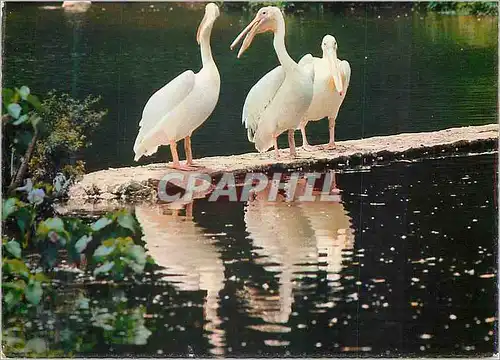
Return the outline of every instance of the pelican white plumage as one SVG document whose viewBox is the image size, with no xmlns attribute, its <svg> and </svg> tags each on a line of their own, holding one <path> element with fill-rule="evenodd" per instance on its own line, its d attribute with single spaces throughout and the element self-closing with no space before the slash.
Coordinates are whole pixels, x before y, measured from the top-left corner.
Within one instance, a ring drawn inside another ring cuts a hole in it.
<svg viewBox="0 0 500 360">
<path fill-rule="evenodd" d="M 298 64 L 291 58 L 286 49 L 284 38 L 285 34 L 285 22 L 279 7 L 262 7 L 254 19 L 239 35 L 231 45 L 232 50 L 246 33 L 246 36 L 238 54 L 238 58 L 250 45 L 256 34 L 270 31 L 274 33 L 273 45 L 281 65 L 255 84 L 246 98 L 243 110 L 242 119 L 246 127 L 249 141 L 254 142 L 257 150 L 263 153 L 274 145 L 276 157 L 279 158 L 277 139 L 280 134 L 287 130 L 291 157 L 296 155 L 294 133 L 308 108 L 312 99 L 314 73 L 312 56 L 308 55 Z"/>
<path fill-rule="evenodd" d="M 303 141 L 302 145 L 303 149 L 309 151 L 315 149 L 308 143 L 306 135 L 305 128 L 309 121 L 317 121 L 322 119 L 327 116 L 329 120 L 329 142 L 324 148 L 331 148 L 335 147 L 334 133 L 335 129 L 335 122 L 349 86 L 351 74 L 351 68 L 349 62 L 338 59 L 337 54 L 338 45 L 336 39 L 331 35 L 327 35 L 323 38 L 321 47 L 323 52 L 322 58 L 318 58 L 314 57 L 314 89 L 313 98 L 307 111 L 299 127 L 301 131 Z"/>
<path fill-rule="evenodd" d="M 134 144 L 135 162 L 143 156 L 149 156 L 155 153 L 160 145 L 170 145 L 173 161 L 173 167 L 180 169 L 192 169 L 191 135 L 210 115 L 213 111 L 219 98 L 220 84 L 220 76 L 211 52 L 210 39 L 213 24 L 220 14 L 219 9 L 214 3 L 208 3 L 205 9 L 205 14 L 199 26 L 197 33 L 197 41 L 201 48 L 202 68 L 196 75 L 192 70 L 188 70 L 178 76 L 151 96 L 143 110 L 139 133 Z M 181 165 L 177 151 L 177 142 L 184 139 L 187 160 L 186 165 Z"/>
</svg>

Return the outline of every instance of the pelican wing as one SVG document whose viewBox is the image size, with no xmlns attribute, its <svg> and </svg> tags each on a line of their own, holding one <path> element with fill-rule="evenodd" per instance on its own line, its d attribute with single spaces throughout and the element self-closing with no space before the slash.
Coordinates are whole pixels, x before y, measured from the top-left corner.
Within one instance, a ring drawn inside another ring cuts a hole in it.
<svg viewBox="0 0 500 360">
<path fill-rule="evenodd" d="M 298 64 L 300 66 L 304 66 L 310 64 L 314 61 L 314 57 L 310 54 L 305 54 L 300 60 Z"/>
<path fill-rule="evenodd" d="M 340 64 L 341 73 L 342 73 L 343 86 L 345 90 L 346 92 L 348 87 L 349 86 L 351 74 L 351 68 L 349 62 L 346 61 L 346 60 L 342 60 Z"/>
<path fill-rule="evenodd" d="M 153 94 L 146 104 L 142 114 L 141 120 L 139 124 L 140 128 L 134 147 L 134 151 L 137 151 L 137 146 L 139 145 L 143 138 L 157 123 L 160 120 L 182 102 L 193 89 L 195 82 L 195 75 L 193 71 L 188 70 L 175 78 L 169 83 L 164 86 Z"/>
<path fill-rule="evenodd" d="M 252 142 L 254 141 L 254 137 L 261 119 L 262 115 L 269 104 L 271 103 L 280 87 L 285 79 L 285 72 L 281 65 L 279 66 L 269 72 L 263 77 L 252 87 L 247 96 L 243 107 L 242 122 L 244 123 L 247 130 L 248 140 Z"/>
</svg>

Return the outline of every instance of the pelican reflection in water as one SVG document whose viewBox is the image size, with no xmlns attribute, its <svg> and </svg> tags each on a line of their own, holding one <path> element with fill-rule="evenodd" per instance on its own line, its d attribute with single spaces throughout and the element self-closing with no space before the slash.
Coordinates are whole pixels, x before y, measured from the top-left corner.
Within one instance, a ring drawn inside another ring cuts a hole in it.
<svg viewBox="0 0 500 360">
<path fill-rule="evenodd" d="M 287 332 L 292 330 L 285 326 L 291 314 L 294 296 L 294 287 L 300 287 L 296 274 L 301 273 L 305 276 L 326 270 L 330 286 L 334 289 L 339 286 L 340 272 L 342 268 L 342 251 L 352 249 L 354 245 L 354 232 L 351 226 L 351 220 L 341 201 L 340 192 L 336 186 L 335 175 L 332 171 L 333 180 L 330 193 L 334 195 L 334 201 L 319 201 L 319 196 L 316 196 L 316 201 L 303 202 L 297 201 L 297 196 L 304 194 L 306 180 L 300 180 L 297 186 L 296 195 L 292 201 L 287 202 L 285 197 L 278 195 L 277 201 L 268 201 L 269 185 L 267 189 L 258 193 L 247 204 L 244 218 L 247 231 L 253 242 L 254 250 L 259 256 L 255 261 L 263 265 L 265 270 L 274 273 L 279 282 L 278 295 L 268 296 L 260 289 L 249 287 L 245 289 L 244 294 L 252 315 L 263 320 L 268 324 L 252 327 L 265 332 Z M 319 191 L 313 191 L 313 195 L 319 195 Z"/>
<path fill-rule="evenodd" d="M 135 210 L 136 216 L 142 227 L 147 248 L 149 253 L 159 266 L 165 267 L 165 274 L 175 274 L 175 276 L 168 275 L 173 281 L 175 286 L 182 291 L 190 291 L 203 290 L 207 292 L 204 304 L 205 329 L 209 334 L 209 341 L 212 346 L 211 352 L 215 355 L 222 355 L 224 351 L 224 331 L 220 329 L 221 320 L 218 315 L 219 303 L 219 292 L 224 286 L 224 267 L 219 253 L 210 237 L 205 235 L 202 228 L 195 223 L 192 218 L 192 202 L 186 205 L 186 215 L 180 215 L 180 209 L 185 205 L 173 204 L 158 206 L 137 206 Z"/>
</svg>

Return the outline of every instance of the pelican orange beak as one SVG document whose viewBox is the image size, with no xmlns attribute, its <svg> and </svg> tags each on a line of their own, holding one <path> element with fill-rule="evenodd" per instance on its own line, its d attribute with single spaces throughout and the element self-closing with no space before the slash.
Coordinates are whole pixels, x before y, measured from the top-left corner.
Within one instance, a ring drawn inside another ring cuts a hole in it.
<svg viewBox="0 0 500 360">
<path fill-rule="evenodd" d="M 243 53 L 250 45 L 253 40 L 254 36 L 258 33 L 263 32 L 268 30 L 260 29 L 261 25 L 265 22 L 265 17 L 258 14 L 252 21 L 238 36 L 233 42 L 230 47 L 231 51 L 236 46 L 246 34 L 246 36 L 240 49 L 236 58 L 240 58 Z"/>
<path fill-rule="evenodd" d="M 333 83 L 332 85 L 334 85 L 335 89 L 338 93 L 342 94 L 343 90 L 343 86 L 341 74 L 338 62 L 338 59 L 336 51 L 332 49 L 328 49 L 327 54 L 326 54 L 330 72 Z"/>
</svg>

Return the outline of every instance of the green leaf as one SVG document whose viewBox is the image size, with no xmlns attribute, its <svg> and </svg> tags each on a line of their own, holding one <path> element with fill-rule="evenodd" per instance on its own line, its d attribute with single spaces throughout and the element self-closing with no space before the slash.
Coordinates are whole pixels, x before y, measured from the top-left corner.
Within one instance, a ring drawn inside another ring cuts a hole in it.
<svg viewBox="0 0 500 360">
<path fill-rule="evenodd" d="M 20 291 L 24 291 L 25 287 L 26 289 L 26 284 L 24 280 L 21 279 L 14 282 L 4 282 L 2 283 L 2 287 L 6 289 L 11 289 Z"/>
<path fill-rule="evenodd" d="M 132 269 L 133 272 L 137 274 L 141 274 L 144 270 L 144 264 L 141 265 L 141 264 L 135 262 L 131 262 L 127 265 Z"/>
<path fill-rule="evenodd" d="M 128 251 L 127 255 L 132 259 L 139 264 L 143 266 L 146 264 L 146 254 L 144 250 L 141 246 L 137 245 L 133 245 Z"/>
<path fill-rule="evenodd" d="M 29 94 L 26 99 L 36 110 L 40 110 L 42 106 L 37 96 Z"/>
<path fill-rule="evenodd" d="M 26 86 L 23 86 L 19 89 L 19 93 L 21 97 L 23 100 L 27 100 L 27 98 L 30 93 L 30 89 Z"/>
<path fill-rule="evenodd" d="M 43 294 L 43 290 L 40 283 L 41 282 L 35 281 L 29 283 L 25 290 L 25 296 L 27 300 L 31 303 L 35 305 L 39 304 L 40 301 Z"/>
<path fill-rule="evenodd" d="M 2 217 L 2 221 L 6 219 L 13 213 L 17 210 L 17 204 L 18 200 L 15 198 L 10 198 L 8 199 L 3 201 Z"/>
<path fill-rule="evenodd" d="M 44 237 L 51 231 L 60 232 L 65 232 L 64 228 L 64 224 L 62 220 L 60 218 L 56 217 L 54 218 L 49 218 L 44 221 L 40 222 L 37 229 L 37 235 Z"/>
<path fill-rule="evenodd" d="M 100 266 L 95 269 L 93 273 L 94 276 L 97 276 L 98 274 L 107 273 L 112 269 L 114 265 L 114 261 L 110 262 L 107 262 Z"/>
<path fill-rule="evenodd" d="M 100 245 L 95 251 L 93 255 L 93 257 L 104 257 L 110 254 L 114 251 L 116 247 L 114 245 L 110 247 L 104 245 Z"/>
<path fill-rule="evenodd" d="M 25 277 L 26 279 L 29 275 L 29 270 L 25 263 L 21 260 L 17 259 L 9 259 L 3 258 L 3 267 L 5 267 L 6 272 L 10 272 L 12 274 L 17 274 Z"/>
<path fill-rule="evenodd" d="M 129 213 L 123 213 L 125 214 L 120 214 L 118 217 L 118 224 L 122 227 L 131 230 L 134 234 L 136 230 L 136 222 L 133 216 Z"/>
<path fill-rule="evenodd" d="M 98 231 L 102 229 L 112 223 L 112 220 L 109 219 L 105 217 L 103 217 L 101 218 L 91 225 L 92 230 L 94 231 Z"/>
<path fill-rule="evenodd" d="M 6 304 L 8 309 L 10 309 L 12 308 L 19 303 L 21 299 L 21 295 L 18 293 L 13 292 L 15 291 L 9 291 L 3 298 Z"/>
<path fill-rule="evenodd" d="M 21 258 L 21 248 L 20 244 L 16 241 L 14 240 L 10 240 L 5 246 L 8 252 L 18 259 Z"/>
<path fill-rule="evenodd" d="M 75 244 L 75 249 L 80 253 L 84 251 L 89 243 L 92 241 L 92 236 L 90 235 L 83 235 Z"/>
<path fill-rule="evenodd" d="M 25 234 L 28 228 L 30 228 L 33 220 L 33 215 L 29 208 L 23 207 L 18 209 L 18 210 L 15 214 L 16 222 L 20 230 L 23 235 Z"/>
<path fill-rule="evenodd" d="M 2 89 L 2 95 L 3 105 L 4 103 L 7 108 L 7 104 L 9 104 L 11 103 L 15 93 L 14 90 L 7 88 L 4 89 Z"/>
<path fill-rule="evenodd" d="M 17 126 L 18 125 L 19 125 L 23 123 L 28 119 L 28 115 L 24 114 L 25 115 L 20 116 L 19 119 L 15 120 L 12 124 Z"/>
<path fill-rule="evenodd" d="M 20 115 L 22 109 L 20 105 L 16 103 L 12 103 L 7 106 L 7 108 L 9 115 L 11 115 L 13 118 L 18 119 Z"/>
<path fill-rule="evenodd" d="M 32 276 L 33 279 L 37 281 L 42 283 L 45 282 L 49 282 L 49 278 L 43 273 L 39 272 Z"/>
<path fill-rule="evenodd" d="M 42 254 L 42 258 L 45 264 L 50 268 L 51 268 L 56 265 L 58 254 L 57 247 L 55 246 L 48 246 L 43 252 Z"/>
</svg>

